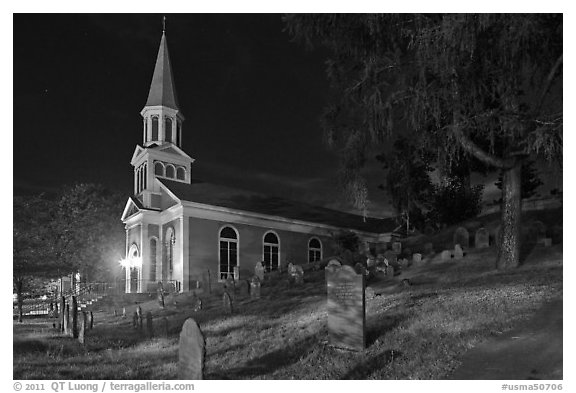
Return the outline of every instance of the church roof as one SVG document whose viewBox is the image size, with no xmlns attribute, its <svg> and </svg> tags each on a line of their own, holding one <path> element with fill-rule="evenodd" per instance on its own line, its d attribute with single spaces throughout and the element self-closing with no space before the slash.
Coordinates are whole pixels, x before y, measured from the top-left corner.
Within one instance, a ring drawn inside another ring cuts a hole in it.
<svg viewBox="0 0 576 393">
<path fill-rule="evenodd" d="M 374 233 L 378 234 L 392 232 L 396 226 L 394 219 L 387 219 L 367 218 L 365 222 L 363 217 L 326 208 L 311 205 L 304 203 L 266 195 L 250 191 L 214 184 L 196 181 L 192 184 L 188 184 L 164 179 L 158 179 L 178 198 L 183 201 L 193 202 L 232 209 L 297 220 Z"/>
<path fill-rule="evenodd" d="M 177 97 L 174 83 L 166 38 L 165 34 L 163 33 L 161 40 L 152 80 L 146 106 L 157 106 L 162 105 L 174 109 L 179 110 Z"/>
</svg>

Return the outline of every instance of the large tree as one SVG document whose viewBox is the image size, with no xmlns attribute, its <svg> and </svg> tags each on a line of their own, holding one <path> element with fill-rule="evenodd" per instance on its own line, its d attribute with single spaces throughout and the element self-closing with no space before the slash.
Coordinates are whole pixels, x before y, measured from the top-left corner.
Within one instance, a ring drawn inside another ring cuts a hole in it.
<svg viewBox="0 0 576 393">
<path fill-rule="evenodd" d="M 449 161 L 466 153 L 471 155 L 488 166 L 503 172 L 502 226 L 497 268 L 511 268 L 519 265 L 521 204 L 520 183 L 522 162 L 532 153 L 544 154 L 547 158 L 562 160 L 562 71 L 563 57 L 562 28 L 563 18 L 561 14 L 480 14 L 418 15 L 304 14 L 285 16 L 286 27 L 294 38 L 327 47 L 333 53 L 327 63 L 327 73 L 336 92 L 323 117 L 323 124 L 329 140 L 341 147 L 343 162 L 343 175 L 358 206 L 366 202 L 366 188 L 358 173 L 372 144 L 386 142 L 386 137 L 407 126 L 416 131 L 420 142 L 436 148 L 442 160 Z"/>
</svg>

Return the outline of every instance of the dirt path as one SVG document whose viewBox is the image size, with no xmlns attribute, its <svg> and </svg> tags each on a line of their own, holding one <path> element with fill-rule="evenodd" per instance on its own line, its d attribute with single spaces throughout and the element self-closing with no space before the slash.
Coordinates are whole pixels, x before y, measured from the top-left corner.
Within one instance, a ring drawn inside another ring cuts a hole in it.
<svg viewBox="0 0 576 393">
<path fill-rule="evenodd" d="M 529 320 L 522 325 L 496 338 L 491 339 L 476 347 L 469 350 L 462 359 L 462 365 L 448 378 L 455 380 L 503 380 L 521 380 L 544 379 L 555 380 L 563 378 L 562 366 L 563 362 L 562 346 L 563 342 L 563 300 L 561 298 L 546 304 Z"/>
</svg>

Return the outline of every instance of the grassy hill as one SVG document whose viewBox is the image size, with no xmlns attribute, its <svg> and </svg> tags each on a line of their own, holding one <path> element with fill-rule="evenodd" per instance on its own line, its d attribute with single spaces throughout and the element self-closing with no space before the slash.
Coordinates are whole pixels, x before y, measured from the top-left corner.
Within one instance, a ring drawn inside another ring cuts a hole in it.
<svg viewBox="0 0 576 393">
<path fill-rule="evenodd" d="M 307 272 L 303 287 L 290 286 L 284 279 L 262 285 L 262 299 L 239 298 L 234 302 L 234 315 L 225 315 L 220 295 L 202 296 L 204 309 L 194 313 L 191 296 L 186 294 L 168 298 L 166 308 L 161 310 L 155 300 L 144 300 L 139 303 L 143 310 L 152 312 L 156 331 L 163 316 L 169 320 L 169 336 L 149 338 L 131 327 L 131 318 L 114 317 L 110 308 L 95 313 L 96 328 L 89 332 L 84 347 L 71 338 L 59 336 L 51 327 L 52 320 L 33 320 L 22 324 L 14 323 L 14 379 L 177 379 L 178 337 L 183 322 L 189 317 L 196 318 L 205 336 L 207 345 L 205 379 L 441 379 L 449 376 L 466 350 L 491 337 L 502 334 L 528 318 L 545 302 L 562 296 L 562 245 L 533 247 L 521 268 L 504 272 L 494 270 L 495 248 L 477 250 L 471 249 L 463 260 L 441 261 L 438 255 L 419 266 L 411 266 L 395 278 L 384 277 L 369 284 L 378 296 L 366 302 L 367 347 L 363 354 L 339 350 L 329 346 L 326 324 L 326 290 L 323 271 Z M 409 278 L 413 285 L 404 288 L 401 283 L 402 278 Z M 449 228 L 436 239 L 452 238 Z M 136 304 L 127 305 L 128 316 L 134 312 Z"/>
</svg>

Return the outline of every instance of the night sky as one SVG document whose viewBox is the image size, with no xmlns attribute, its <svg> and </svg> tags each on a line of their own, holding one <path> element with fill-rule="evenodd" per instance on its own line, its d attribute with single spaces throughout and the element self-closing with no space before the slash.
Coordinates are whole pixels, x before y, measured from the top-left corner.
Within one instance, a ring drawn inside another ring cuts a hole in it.
<svg viewBox="0 0 576 393">
<path fill-rule="evenodd" d="M 318 119 L 329 91 L 324 69 L 325 52 L 307 50 L 302 44 L 291 42 L 279 14 L 167 14 L 166 32 L 179 104 L 186 119 L 183 129 L 183 149 L 197 161 L 193 165 L 193 178 L 263 192 L 339 209 L 348 208 L 339 194 L 336 180 L 337 156 L 323 145 Z M 58 189 L 62 185 L 77 182 L 96 182 L 132 194 L 133 179 L 130 159 L 136 145 L 142 143 L 142 124 L 140 112 L 146 101 L 162 32 L 162 14 L 83 15 L 14 15 L 14 194 Z M 386 215 L 388 208 L 378 203 L 373 210 L 377 215 Z M 385 199 L 373 184 L 373 200 Z"/>
</svg>

